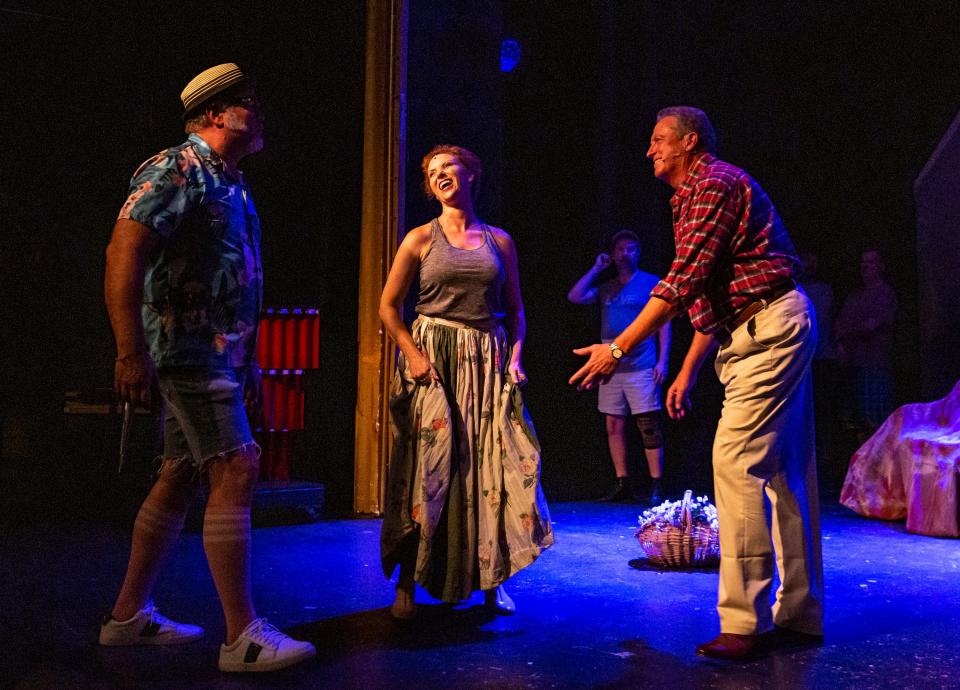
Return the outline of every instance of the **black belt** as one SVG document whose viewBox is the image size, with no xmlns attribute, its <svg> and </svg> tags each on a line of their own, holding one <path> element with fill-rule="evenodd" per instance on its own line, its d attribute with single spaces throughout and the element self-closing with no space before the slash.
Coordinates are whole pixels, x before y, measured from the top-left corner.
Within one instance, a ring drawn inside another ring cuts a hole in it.
<svg viewBox="0 0 960 690">
<path fill-rule="evenodd" d="M 730 337 L 735 330 L 774 301 L 797 288 L 793 280 L 775 287 L 764 295 L 755 297 L 755 300 L 751 302 L 734 315 L 730 320 L 718 329 L 717 336 L 724 340 Z"/>
</svg>

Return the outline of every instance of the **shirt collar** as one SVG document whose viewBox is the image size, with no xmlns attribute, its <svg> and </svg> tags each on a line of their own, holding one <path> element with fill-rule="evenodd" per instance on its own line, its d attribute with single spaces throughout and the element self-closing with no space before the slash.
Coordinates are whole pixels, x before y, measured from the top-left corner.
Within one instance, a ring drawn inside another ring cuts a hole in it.
<svg viewBox="0 0 960 690">
<path fill-rule="evenodd" d="M 677 188 L 672 198 L 677 200 L 690 196 L 697 181 L 707 166 L 718 159 L 708 152 L 701 152 L 694 158 L 687 175 Z"/>
<path fill-rule="evenodd" d="M 226 166 L 219 154 L 198 134 L 194 132 L 188 135 L 188 140 L 194 144 L 199 155 L 203 158 L 208 160 L 223 173 L 227 174 Z M 238 178 L 242 180 L 242 173 L 236 171 L 234 175 Z"/>
<path fill-rule="evenodd" d="M 191 133 L 188 137 L 189 140 L 196 145 L 199 154 L 203 157 L 208 159 L 222 167 L 223 166 L 223 162 L 221 158 L 203 138 L 198 133 Z"/>
</svg>

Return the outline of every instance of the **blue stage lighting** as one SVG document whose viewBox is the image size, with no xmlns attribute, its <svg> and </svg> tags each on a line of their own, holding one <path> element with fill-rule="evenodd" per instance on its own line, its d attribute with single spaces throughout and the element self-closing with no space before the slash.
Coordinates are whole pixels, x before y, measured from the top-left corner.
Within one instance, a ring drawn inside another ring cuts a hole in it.
<svg viewBox="0 0 960 690">
<path fill-rule="evenodd" d="M 519 41 L 512 39 L 506 39 L 502 41 L 500 57 L 500 68 L 501 72 L 510 72 L 514 70 L 520 61 L 522 53 Z"/>
</svg>

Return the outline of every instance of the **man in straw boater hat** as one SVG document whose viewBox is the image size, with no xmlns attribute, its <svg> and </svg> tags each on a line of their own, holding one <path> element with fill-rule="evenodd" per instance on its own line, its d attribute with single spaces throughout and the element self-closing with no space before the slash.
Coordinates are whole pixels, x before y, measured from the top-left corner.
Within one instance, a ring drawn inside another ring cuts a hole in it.
<svg viewBox="0 0 960 690">
<path fill-rule="evenodd" d="M 292 639 L 256 615 L 251 595 L 250 507 L 259 469 L 259 449 L 252 436 L 246 409 L 259 406 L 261 388 L 255 350 L 262 291 L 259 220 L 242 173 L 236 168 L 240 160 L 263 147 L 263 119 L 252 80 L 233 63 L 207 68 L 188 83 L 181 95 L 188 140 L 149 159 L 135 172 L 106 253 L 105 300 L 116 342 L 115 387 L 121 401 L 150 405 L 155 387 L 165 403 L 164 448 L 157 480 L 135 518 L 128 570 L 110 617 L 101 626 L 99 643 L 108 646 L 181 644 L 202 637 L 202 628 L 165 619 L 149 599 L 161 567 L 178 537 L 202 476 L 210 483 L 203 528 L 204 549 L 226 619 L 226 643 L 220 647 L 219 668 L 224 671 L 269 671 L 289 666 L 316 655 L 312 644 Z"/>
</svg>

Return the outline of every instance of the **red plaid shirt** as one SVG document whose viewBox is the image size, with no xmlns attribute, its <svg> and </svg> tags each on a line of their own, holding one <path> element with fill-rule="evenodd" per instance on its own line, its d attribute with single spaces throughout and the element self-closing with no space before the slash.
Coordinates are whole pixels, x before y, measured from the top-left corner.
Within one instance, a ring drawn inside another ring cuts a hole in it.
<svg viewBox="0 0 960 690">
<path fill-rule="evenodd" d="M 671 199 L 677 255 L 667 276 L 652 290 L 651 295 L 687 309 L 693 328 L 707 334 L 715 332 L 751 302 L 793 279 L 799 264 L 794 248 L 770 200 L 756 182 L 743 170 L 704 153 L 695 159 L 686 178 Z"/>
</svg>

